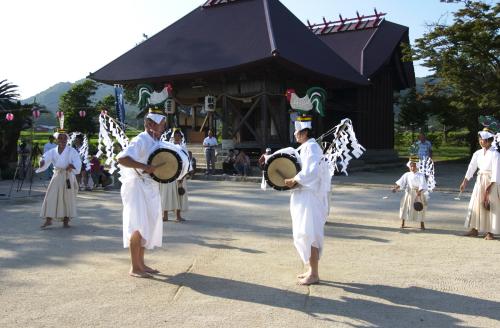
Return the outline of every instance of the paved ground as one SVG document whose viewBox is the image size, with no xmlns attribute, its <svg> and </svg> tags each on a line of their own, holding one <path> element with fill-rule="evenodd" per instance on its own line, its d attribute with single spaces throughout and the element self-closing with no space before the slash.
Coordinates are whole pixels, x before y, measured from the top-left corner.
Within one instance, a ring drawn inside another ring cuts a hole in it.
<svg viewBox="0 0 500 328">
<path fill-rule="evenodd" d="M 397 216 L 400 194 L 390 194 L 389 185 L 404 172 L 396 168 L 385 172 L 357 172 L 346 178 L 337 176 L 332 197 L 332 211 L 325 229 L 325 251 L 320 263 L 322 284 L 309 287 L 295 286 L 295 275 L 303 269 L 292 243 L 287 192 L 260 191 L 257 184 L 228 181 L 190 181 L 190 210 L 185 224 L 168 223 L 164 225 L 164 247 L 145 255 L 150 265 L 163 271 L 153 279 L 128 278 L 128 252 L 122 248 L 121 221 L 121 201 L 118 191 L 85 192 L 79 195 L 79 218 L 74 220 L 72 229 L 62 229 L 58 224 L 44 232 L 40 230 L 38 216 L 43 188 L 39 181 L 35 182 L 32 197 L 23 198 L 23 192 L 14 193 L 14 198 L 0 200 L 0 327 L 362 327 L 500 327 L 500 242 L 461 237 L 464 214 L 468 199 L 466 194 L 460 201 L 454 200 L 457 195 L 453 187 L 458 184 L 465 169 L 464 165 L 455 167 L 442 167 L 443 176 L 438 179 L 438 190 L 432 195 L 426 232 L 414 228 L 400 231 Z M 0 193 L 7 193 L 10 183 L 0 182 Z"/>
</svg>

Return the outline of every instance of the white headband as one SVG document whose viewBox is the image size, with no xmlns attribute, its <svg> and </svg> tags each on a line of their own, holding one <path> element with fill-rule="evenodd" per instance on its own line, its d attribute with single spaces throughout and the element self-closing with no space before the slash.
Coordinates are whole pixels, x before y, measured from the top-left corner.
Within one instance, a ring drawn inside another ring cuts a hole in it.
<svg viewBox="0 0 500 328">
<path fill-rule="evenodd" d="M 148 113 L 146 116 L 146 118 L 153 120 L 156 124 L 160 124 L 165 118 L 165 116 L 164 115 L 152 113 Z"/>
<path fill-rule="evenodd" d="M 298 132 L 302 130 L 307 128 L 312 129 L 312 122 L 310 121 L 300 121 L 296 120 L 295 123 L 295 132 Z"/>
<path fill-rule="evenodd" d="M 489 139 L 494 137 L 494 134 L 490 133 L 492 132 L 486 131 L 481 131 L 477 133 L 480 135 L 481 139 Z"/>
</svg>

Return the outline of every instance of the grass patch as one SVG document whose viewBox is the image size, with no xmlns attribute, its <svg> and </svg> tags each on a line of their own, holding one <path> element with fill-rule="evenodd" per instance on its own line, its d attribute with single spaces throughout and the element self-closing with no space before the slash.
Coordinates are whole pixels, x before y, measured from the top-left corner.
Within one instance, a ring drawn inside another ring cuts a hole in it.
<svg viewBox="0 0 500 328">
<path fill-rule="evenodd" d="M 461 146 L 452 146 L 442 145 L 438 148 L 433 150 L 433 162 L 452 161 L 468 161 L 470 158 L 469 151 L 469 147 Z M 409 157 L 408 147 L 394 147 L 400 157 L 405 158 Z"/>
</svg>

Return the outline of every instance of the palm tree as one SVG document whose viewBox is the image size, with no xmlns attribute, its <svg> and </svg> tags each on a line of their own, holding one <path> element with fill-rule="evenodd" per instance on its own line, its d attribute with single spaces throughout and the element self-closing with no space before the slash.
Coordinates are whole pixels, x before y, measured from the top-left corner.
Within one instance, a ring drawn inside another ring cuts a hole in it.
<svg viewBox="0 0 500 328">
<path fill-rule="evenodd" d="M 5 79 L 1 81 L 0 82 L 0 107 L 4 108 L 7 107 L 15 101 L 19 96 L 16 89 L 18 86 L 11 83 Z"/>
</svg>

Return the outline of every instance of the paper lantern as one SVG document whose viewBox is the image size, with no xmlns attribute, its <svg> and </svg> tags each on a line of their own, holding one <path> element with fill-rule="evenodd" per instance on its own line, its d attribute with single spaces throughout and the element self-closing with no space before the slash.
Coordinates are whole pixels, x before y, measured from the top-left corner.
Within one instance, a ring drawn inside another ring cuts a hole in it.
<svg viewBox="0 0 500 328">
<path fill-rule="evenodd" d="M 86 111 L 85 110 L 81 110 L 80 112 L 79 110 L 79 115 L 82 119 L 83 118 L 86 116 Z"/>
<path fill-rule="evenodd" d="M 205 98 L 205 110 L 208 112 L 214 112 L 215 110 L 216 102 L 216 98 L 213 96 L 207 95 Z"/>
<path fill-rule="evenodd" d="M 174 114 L 175 112 L 176 105 L 174 100 L 171 98 L 170 98 L 166 100 L 165 105 L 165 113 L 168 114 Z"/>
<path fill-rule="evenodd" d="M 12 121 L 14 118 L 14 114 L 10 113 L 7 113 L 6 116 L 6 120 L 8 121 Z"/>
<path fill-rule="evenodd" d="M 32 115 L 34 119 L 38 119 L 40 116 L 40 109 L 39 111 L 38 107 L 33 107 L 32 111 Z"/>
</svg>

